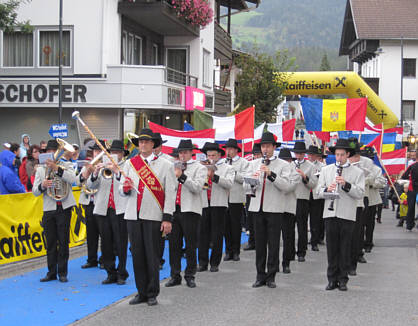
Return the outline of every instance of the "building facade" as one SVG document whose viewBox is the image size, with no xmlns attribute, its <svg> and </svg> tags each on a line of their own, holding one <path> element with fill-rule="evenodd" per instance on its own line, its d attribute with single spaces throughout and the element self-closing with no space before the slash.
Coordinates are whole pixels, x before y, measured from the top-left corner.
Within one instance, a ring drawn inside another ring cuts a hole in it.
<svg viewBox="0 0 418 326">
<path fill-rule="evenodd" d="M 418 10 L 418 2 L 409 0 L 389 1 L 382 3 L 372 0 L 347 0 L 346 8 L 340 47 L 340 55 L 348 55 L 348 68 L 360 74 L 371 87 L 398 117 L 400 121 L 403 121 L 404 133 L 418 133 L 418 125 L 416 121 L 416 107 L 418 99 L 418 85 L 416 63 L 418 56 L 418 25 L 416 21 L 416 14 Z"/>
</svg>

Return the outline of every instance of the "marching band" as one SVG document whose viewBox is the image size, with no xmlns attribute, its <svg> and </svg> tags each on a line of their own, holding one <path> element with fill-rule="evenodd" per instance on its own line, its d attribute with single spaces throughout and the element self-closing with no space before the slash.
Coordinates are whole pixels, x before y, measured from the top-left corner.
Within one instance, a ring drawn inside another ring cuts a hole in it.
<svg viewBox="0 0 418 326">
<path fill-rule="evenodd" d="M 360 149 L 360 144 L 354 140 L 339 139 L 330 150 L 336 157 L 336 164 L 323 164 L 324 152 L 319 148 L 311 145 L 307 150 L 304 142 L 296 142 L 293 149 L 281 149 L 279 155 L 274 154 L 279 145 L 271 132 L 264 132 L 259 144 L 254 145 L 252 162 L 242 158 L 237 140 L 231 139 L 223 146 L 209 142 L 199 149 L 188 139 L 182 139 L 172 155 L 162 154 L 163 137 L 145 128 L 138 135 L 132 134 L 128 137 L 138 152 L 129 159 L 122 140 L 114 140 L 111 145 L 94 137 L 95 143 L 90 160 L 77 176 L 73 164 L 67 160 L 73 150 L 72 146 L 61 140 L 48 142 L 47 151 L 56 155 L 37 168 L 33 190 L 34 196 L 44 196 L 44 213 L 42 223 L 45 230 L 47 245 L 48 272 L 41 282 L 57 279 L 66 283 L 69 252 L 68 244 L 71 209 L 76 204 L 70 186 L 75 184 L 81 187 L 80 203 L 84 209 L 87 223 L 87 261 L 81 268 L 97 267 L 98 263 L 98 240 L 100 236 L 102 259 L 108 277 L 102 283 L 124 285 L 128 276 L 126 265 L 129 240 L 133 263 L 134 277 L 138 293 L 129 303 L 133 304 L 146 303 L 151 306 L 158 304 L 157 297 L 160 291 L 159 272 L 166 235 L 169 241 L 170 280 L 164 286 L 171 287 L 182 284 L 181 261 L 184 251 L 187 263 L 183 278 L 189 288 L 196 288 L 196 272 L 218 272 L 222 258 L 223 244 L 225 239 L 225 261 L 239 262 L 240 258 L 241 234 L 244 225 L 249 231 L 249 241 L 244 250 L 255 250 L 256 277 L 253 287 L 276 288 L 276 276 L 280 268 L 280 237 L 283 245 L 281 266 L 283 273 L 290 273 L 290 263 L 297 257 L 299 262 L 304 262 L 308 246 L 308 217 L 310 221 L 310 243 L 312 251 L 318 251 L 325 231 L 328 262 L 326 290 L 347 290 L 348 276 L 356 275 L 357 262 L 363 262 L 364 249 L 367 253 L 373 248 L 374 211 L 380 202 L 379 189 L 386 184 L 379 168 L 369 158 L 373 151 Z M 206 155 L 206 160 L 200 161 L 193 158 L 198 150 Z M 295 225 L 298 231 L 297 242 L 295 247 Z"/>
</svg>

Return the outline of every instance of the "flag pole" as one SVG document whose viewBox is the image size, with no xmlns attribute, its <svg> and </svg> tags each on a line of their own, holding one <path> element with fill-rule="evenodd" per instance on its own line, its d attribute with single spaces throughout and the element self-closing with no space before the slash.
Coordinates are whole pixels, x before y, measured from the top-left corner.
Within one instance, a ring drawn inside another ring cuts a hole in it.
<svg viewBox="0 0 418 326">
<path fill-rule="evenodd" d="M 400 201 L 400 197 L 391 179 L 389 174 L 388 173 L 386 168 L 381 159 L 381 157 L 377 151 L 374 145 L 373 147 L 376 152 L 376 154 L 381 165 L 385 172 L 390 183 L 393 188 L 396 195 L 399 201 Z"/>
<path fill-rule="evenodd" d="M 380 157 L 382 154 L 383 150 L 383 146 L 384 130 L 384 124 L 382 121 L 382 130 L 381 137 L 380 152 Z"/>
<path fill-rule="evenodd" d="M 359 145 L 361 142 L 362 132 L 360 132 L 358 141 Z"/>
<path fill-rule="evenodd" d="M 310 133 L 308 131 L 308 134 L 310 138 L 311 142 L 314 146 L 318 146 L 319 148 L 319 145 L 314 139 Z M 303 112 L 303 109 L 301 109 L 300 112 L 303 119 L 304 122 L 305 120 Z M 312 131 L 313 135 L 316 137 L 315 133 L 316 132 Z M 306 124 L 305 122 L 305 126 L 306 128 Z"/>
</svg>

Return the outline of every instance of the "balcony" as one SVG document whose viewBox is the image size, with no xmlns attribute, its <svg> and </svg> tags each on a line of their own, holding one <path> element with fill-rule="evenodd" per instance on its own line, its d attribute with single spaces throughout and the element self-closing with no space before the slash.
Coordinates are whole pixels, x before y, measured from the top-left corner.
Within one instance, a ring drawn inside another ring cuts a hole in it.
<svg viewBox="0 0 418 326">
<path fill-rule="evenodd" d="M 214 49 L 215 47 L 215 52 L 214 54 L 216 59 L 220 59 L 222 63 L 226 63 L 224 61 L 230 62 L 232 59 L 232 40 L 230 35 L 216 22 L 215 23 L 215 42 Z"/>
<path fill-rule="evenodd" d="M 379 41 L 377 40 L 360 40 L 360 41 L 356 43 L 350 48 L 349 57 L 350 61 L 359 63 L 361 64 L 367 61 L 376 56 L 376 52 L 379 46 Z"/>
<path fill-rule="evenodd" d="M 215 104 L 214 113 L 217 114 L 225 115 L 231 112 L 231 92 L 228 90 L 224 90 L 221 88 L 216 86 L 214 87 L 215 93 Z"/>
<path fill-rule="evenodd" d="M 200 34 L 200 30 L 198 26 L 192 26 L 182 18 L 178 17 L 176 12 L 168 0 L 124 0 L 118 3 L 118 12 L 144 27 L 161 35 L 168 36 L 187 36 L 198 37 Z"/>
</svg>

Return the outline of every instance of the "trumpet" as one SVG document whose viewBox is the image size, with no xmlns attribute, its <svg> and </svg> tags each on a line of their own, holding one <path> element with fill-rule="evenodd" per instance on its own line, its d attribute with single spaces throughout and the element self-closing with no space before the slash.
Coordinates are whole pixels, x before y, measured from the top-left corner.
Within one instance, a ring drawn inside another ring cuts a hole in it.
<svg viewBox="0 0 418 326">
<path fill-rule="evenodd" d="M 331 201 L 329 206 L 328 209 L 330 211 L 334 211 L 334 203 L 336 198 L 334 197 Z M 339 166 L 338 167 L 336 172 L 336 176 L 341 176 L 342 174 L 343 167 L 341 165 Z M 338 185 L 337 184 L 337 188 L 332 192 L 334 195 L 335 197 L 338 193 L 337 192 Z"/>
<path fill-rule="evenodd" d="M 217 168 L 215 164 L 212 160 L 206 159 L 208 160 L 202 161 L 201 160 L 201 164 L 207 167 L 208 170 L 211 170 L 216 171 L 217 169 Z M 206 182 L 204 184 L 203 189 L 205 190 L 209 189 L 209 177 L 207 177 Z"/>
<path fill-rule="evenodd" d="M 266 151 L 265 153 L 263 153 L 262 161 L 261 163 L 267 166 L 268 165 L 269 165 L 271 161 L 270 160 L 267 156 L 267 155 Z"/>
</svg>

